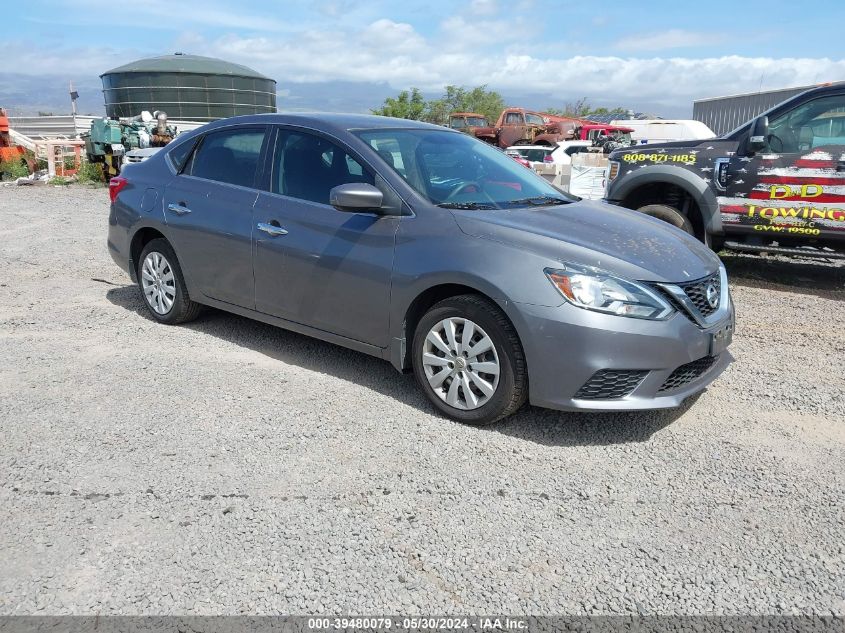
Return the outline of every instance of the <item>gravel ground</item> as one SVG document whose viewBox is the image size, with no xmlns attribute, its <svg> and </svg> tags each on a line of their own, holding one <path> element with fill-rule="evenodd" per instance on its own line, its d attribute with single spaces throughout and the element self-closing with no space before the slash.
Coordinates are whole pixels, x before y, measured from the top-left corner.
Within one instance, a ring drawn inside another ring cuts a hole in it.
<svg viewBox="0 0 845 633">
<path fill-rule="evenodd" d="M 530 408 L 487 430 L 463 426 L 436 416 L 409 376 L 398 375 L 386 362 L 214 310 L 186 327 L 164 327 L 146 317 L 138 292 L 105 252 L 108 197 L 104 189 L 41 187 L 0 188 L 0 506 L 0 614 L 505 613 L 845 614 L 845 377 L 844 267 L 727 255 L 739 320 L 732 367 L 694 403 L 674 412 L 627 414 L 566 414 Z"/>
</svg>

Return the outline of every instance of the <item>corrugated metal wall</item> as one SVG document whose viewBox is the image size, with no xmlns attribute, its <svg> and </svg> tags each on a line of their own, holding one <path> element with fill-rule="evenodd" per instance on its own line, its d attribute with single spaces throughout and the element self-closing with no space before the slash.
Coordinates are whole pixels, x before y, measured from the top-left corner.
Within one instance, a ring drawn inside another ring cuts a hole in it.
<svg viewBox="0 0 845 633">
<path fill-rule="evenodd" d="M 81 115 L 74 117 L 70 115 L 53 115 L 49 116 L 22 116 L 10 117 L 10 128 L 23 135 L 36 139 L 49 138 L 74 138 L 81 133 L 89 130 L 94 117 Z"/>
<path fill-rule="evenodd" d="M 36 140 L 62 138 L 76 138 L 79 134 L 90 131 L 91 122 L 97 117 L 82 115 L 74 117 L 70 115 L 58 115 L 56 116 L 41 116 L 9 117 L 10 128 L 18 133 Z M 168 119 L 169 124 L 175 126 L 179 134 L 192 130 L 205 124 L 205 122 Z"/>
<path fill-rule="evenodd" d="M 733 130 L 742 124 L 783 101 L 812 87 L 808 86 L 763 92 L 706 99 L 694 101 L 693 118 L 706 124 L 718 135 L 722 135 Z"/>
</svg>

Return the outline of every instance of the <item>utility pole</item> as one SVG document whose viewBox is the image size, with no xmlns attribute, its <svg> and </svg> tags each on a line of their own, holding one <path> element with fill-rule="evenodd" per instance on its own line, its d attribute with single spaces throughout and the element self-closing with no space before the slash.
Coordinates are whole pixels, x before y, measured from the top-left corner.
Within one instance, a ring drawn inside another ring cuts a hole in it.
<svg viewBox="0 0 845 633">
<path fill-rule="evenodd" d="M 76 125 L 77 107 L 76 102 L 79 96 L 78 92 L 74 91 L 72 79 L 69 83 L 69 94 L 71 99 L 72 109 L 72 117 L 74 133 L 74 136 L 76 136 Z"/>
</svg>

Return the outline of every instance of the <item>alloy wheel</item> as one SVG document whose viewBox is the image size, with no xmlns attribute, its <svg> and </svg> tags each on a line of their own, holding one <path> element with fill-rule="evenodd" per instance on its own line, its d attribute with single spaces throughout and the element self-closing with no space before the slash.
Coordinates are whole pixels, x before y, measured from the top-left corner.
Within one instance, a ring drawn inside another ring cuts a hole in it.
<svg viewBox="0 0 845 633">
<path fill-rule="evenodd" d="M 426 379 L 437 396 L 449 405 L 459 410 L 471 410 L 479 408 L 486 404 L 495 393 L 499 382 L 500 366 L 497 352 L 492 339 L 483 329 L 471 320 L 460 317 L 450 317 L 435 324 L 427 334 L 422 351 L 422 364 Z"/>
<path fill-rule="evenodd" d="M 161 253 L 152 250 L 143 261 L 141 272 L 141 278 L 144 297 L 151 308 L 159 315 L 166 315 L 172 308 L 176 295 L 175 277 L 169 262 Z"/>
</svg>

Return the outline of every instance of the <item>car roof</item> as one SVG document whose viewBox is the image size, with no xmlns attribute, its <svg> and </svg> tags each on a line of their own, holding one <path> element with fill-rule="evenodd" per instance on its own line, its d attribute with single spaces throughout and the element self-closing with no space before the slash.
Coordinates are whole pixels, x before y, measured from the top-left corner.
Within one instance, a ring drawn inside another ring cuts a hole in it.
<svg viewBox="0 0 845 633">
<path fill-rule="evenodd" d="M 205 129 L 209 129 L 235 124 L 246 124 L 263 123 L 296 125 L 338 132 L 363 129 L 422 129 L 437 130 L 449 133 L 461 133 L 442 126 L 419 121 L 374 115 L 334 113 L 311 112 L 301 113 L 271 113 L 237 116 L 219 120 L 209 124 Z"/>
</svg>

